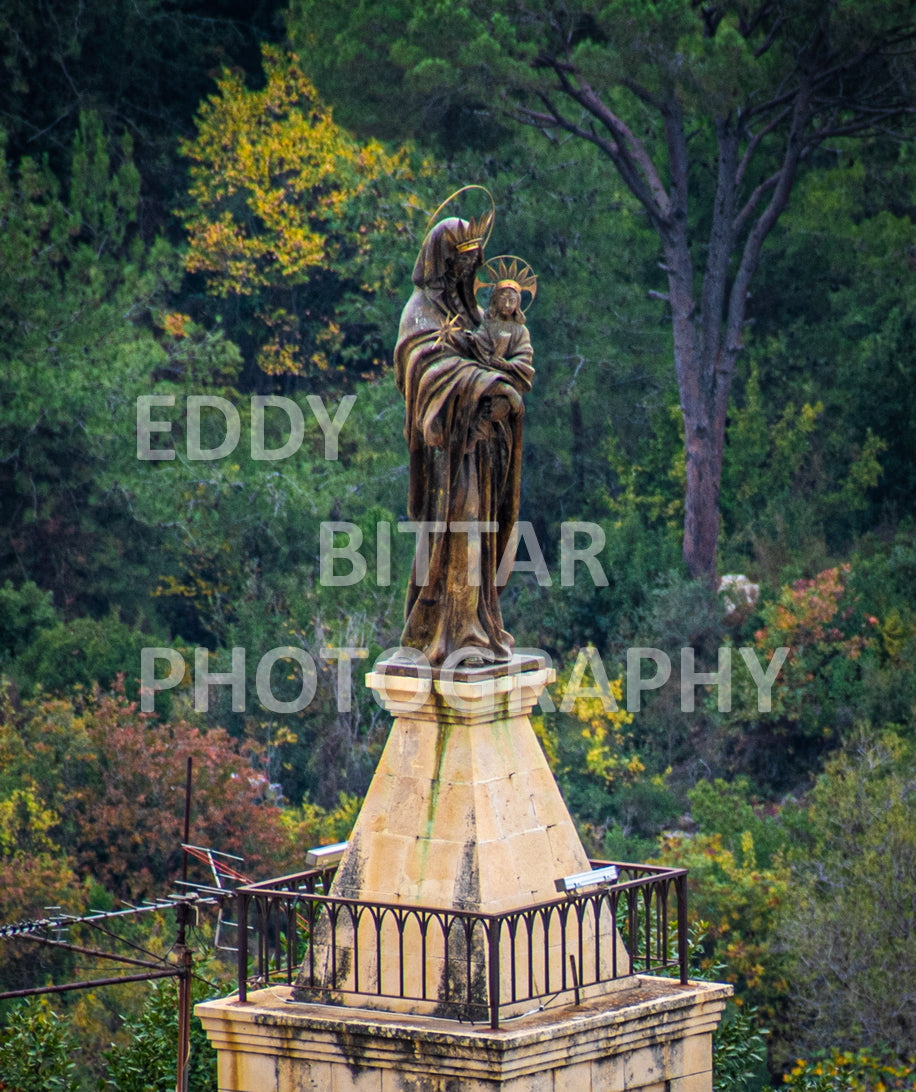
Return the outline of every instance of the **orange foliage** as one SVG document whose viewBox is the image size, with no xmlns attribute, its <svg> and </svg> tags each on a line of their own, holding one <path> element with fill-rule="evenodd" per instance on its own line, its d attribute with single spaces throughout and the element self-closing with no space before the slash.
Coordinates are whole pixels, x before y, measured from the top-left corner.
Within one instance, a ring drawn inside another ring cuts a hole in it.
<svg viewBox="0 0 916 1092">
<path fill-rule="evenodd" d="M 90 877 L 113 893 L 132 901 L 163 893 L 180 873 L 187 758 L 192 758 L 191 841 L 244 857 L 246 873 L 259 879 L 287 869 L 290 843 L 280 822 L 278 808 L 262 802 L 266 782 L 252 764 L 252 757 L 221 728 L 203 729 L 181 718 L 165 724 L 127 700 L 120 685 L 113 694 L 98 692 L 77 703 L 67 699 L 38 701 L 17 715 L 7 706 L 0 736 L 15 732 L 25 745 L 17 761 L 27 767 L 21 773 L 40 785 L 45 805 L 56 813 L 57 823 L 47 828 L 61 855 L 68 854 L 80 878 Z"/>
</svg>

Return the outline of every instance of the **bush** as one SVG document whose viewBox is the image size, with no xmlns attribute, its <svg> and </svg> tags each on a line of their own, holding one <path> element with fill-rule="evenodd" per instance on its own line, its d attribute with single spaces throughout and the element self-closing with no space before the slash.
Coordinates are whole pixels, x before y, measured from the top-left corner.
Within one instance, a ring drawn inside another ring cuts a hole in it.
<svg viewBox="0 0 916 1092">
<path fill-rule="evenodd" d="M 799 1059 L 784 1078 L 786 1088 L 792 1092 L 908 1092 L 916 1088 L 916 1057 L 910 1056 L 903 1061 L 883 1060 L 873 1051 L 864 1049 L 853 1052 L 834 1048 L 828 1054 L 808 1060 Z"/>
<path fill-rule="evenodd" d="M 783 1005 L 787 985 L 785 959 L 777 944 L 779 915 L 789 895 L 790 870 L 784 852 L 786 837 L 776 817 L 766 818 L 751 806 L 749 786 L 745 780 L 732 785 L 719 780 L 708 784 L 701 783 L 688 795 L 702 829 L 695 834 L 669 833 L 661 841 L 660 862 L 668 866 L 689 868 L 689 920 L 705 922 L 704 957 L 700 964 L 701 972 L 718 966 L 717 973 L 735 985 L 740 998 L 761 1006 L 769 1020 Z"/>
<path fill-rule="evenodd" d="M 854 1050 L 882 1043 L 900 1057 L 916 1042 L 916 821 L 916 751 L 891 730 L 878 735 L 864 730 L 827 764 L 811 795 L 809 845 L 794 869 L 791 900 L 786 906 L 782 938 L 795 963 L 792 969 L 793 1048 L 800 1053 L 832 1048 L 840 1038 Z"/>
<path fill-rule="evenodd" d="M 150 996 L 139 1016 L 122 1027 L 125 1043 L 112 1046 L 105 1054 L 108 1071 L 107 1085 L 116 1092 L 169 1092 L 176 1086 L 178 1021 L 177 982 L 170 980 L 165 983 L 152 982 Z M 192 1015 L 188 1067 L 187 1092 L 217 1092 L 216 1052 L 210 1044 L 199 1020 Z M 192 986 L 192 998 L 196 1001 L 203 1000 L 213 992 L 207 984 L 195 979 Z"/>
<path fill-rule="evenodd" d="M 70 1059 L 76 1043 L 68 1027 L 52 1009 L 46 999 L 33 997 L 18 1006 L 12 1014 L 5 1028 L 0 1029 L 0 1087 L 6 1092 L 76 1092 L 78 1085 L 76 1078 L 76 1064 Z"/>
<path fill-rule="evenodd" d="M 24 693 L 31 694 L 37 685 L 47 693 L 59 694 L 79 684 L 91 690 L 96 684 L 111 689 L 120 674 L 127 672 L 125 680 L 126 691 L 131 698 L 137 698 L 141 648 L 163 644 L 161 639 L 139 631 L 112 616 L 104 619 L 79 618 L 40 631 L 10 666 L 10 672 Z"/>
</svg>

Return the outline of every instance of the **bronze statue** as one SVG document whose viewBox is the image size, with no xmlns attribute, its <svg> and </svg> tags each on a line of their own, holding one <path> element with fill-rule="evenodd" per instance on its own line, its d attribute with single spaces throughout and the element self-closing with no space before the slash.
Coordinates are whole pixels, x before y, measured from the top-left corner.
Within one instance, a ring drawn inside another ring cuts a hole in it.
<svg viewBox="0 0 916 1092">
<path fill-rule="evenodd" d="M 490 306 L 485 316 L 475 301 L 483 259 L 483 249 L 493 212 L 479 221 L 451 218 L 435 223 L 422 244 L 413 273 L 414 291 L 402 314 L 395 356 L 397 386 L 406 400 L 406 435 L 410 460 L 408 515 L 418 526 L 417 550 L 407 594 L 406 621 L 400 644 L 421 650 L 433 667 L 462 650 L 455 658 L 468 664 L 510 659 L 514 642 L 503 626 L 496 571 L 511 572 L 513 531 L 519 507 L 523 403 L 534 374 L 531 345 L 520 304 L 523 289 L 534 295 L 535 279 L 528 268 L 486 265 L 492 277 Z"/>
</svg>

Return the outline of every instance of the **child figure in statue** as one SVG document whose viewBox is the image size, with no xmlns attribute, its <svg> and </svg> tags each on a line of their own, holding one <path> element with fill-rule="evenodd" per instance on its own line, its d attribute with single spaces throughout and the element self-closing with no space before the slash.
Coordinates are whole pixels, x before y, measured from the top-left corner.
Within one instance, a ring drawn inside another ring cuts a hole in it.
<svg viewBox="0 0 916 1092">
<path fill-rule="evenodd" d="M 496 281 L 492 290 L 489 305 L 484 315 L 484 320 L 478 330 L 468 334 L 475 355 L 480 363 L 501 373 L 507 378 L 508 383 L 502 384 L 482 400 L 478 435 L 483 439 L 490 437 L 492 422 L 501 420 L 511 413 L 524 414 L 524 405 L 518 389 L 527 390 L 531 385 L 533 352 L 521 304 L 521 286 L 517 281 L 508 278 Z"/>
</svg>

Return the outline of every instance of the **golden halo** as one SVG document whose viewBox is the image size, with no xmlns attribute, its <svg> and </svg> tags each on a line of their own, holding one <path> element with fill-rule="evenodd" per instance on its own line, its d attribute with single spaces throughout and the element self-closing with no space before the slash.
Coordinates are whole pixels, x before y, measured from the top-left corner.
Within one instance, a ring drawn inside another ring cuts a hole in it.
<svg viewBox="0 0 916 1092">
<path fill-rule="evenodd" d="M 490 203 L 490 210 L 478 219 L 470 218 L 468 231 L 469 239 L 474 238 L 478 239 L 482 251 L 489 241 L 493 228 L 495 217 L 495 202 L 493 196 L 485 186 L 478 184 L 469 184 L 457 190 L 444 200 L 430 216 L 427 221 L 425 232 L 427 234 L 442 211 L 453 199 L 470 190 L 482 190 L 487 196 Z"/>
<path fill-rule="evenodd" d="M 482 288 L 494 289 L 503 282 L 511 282 L 520 293 L 527 292 L 530 296 L 529 304 L 535 298 L 537 291 L 537 277 L 527 263 L 522 259 L 514 255 L 505 254 L 492 258 L 484 263 L 477 275 L 474 288 L 475 294 Z"/>
</svg>

